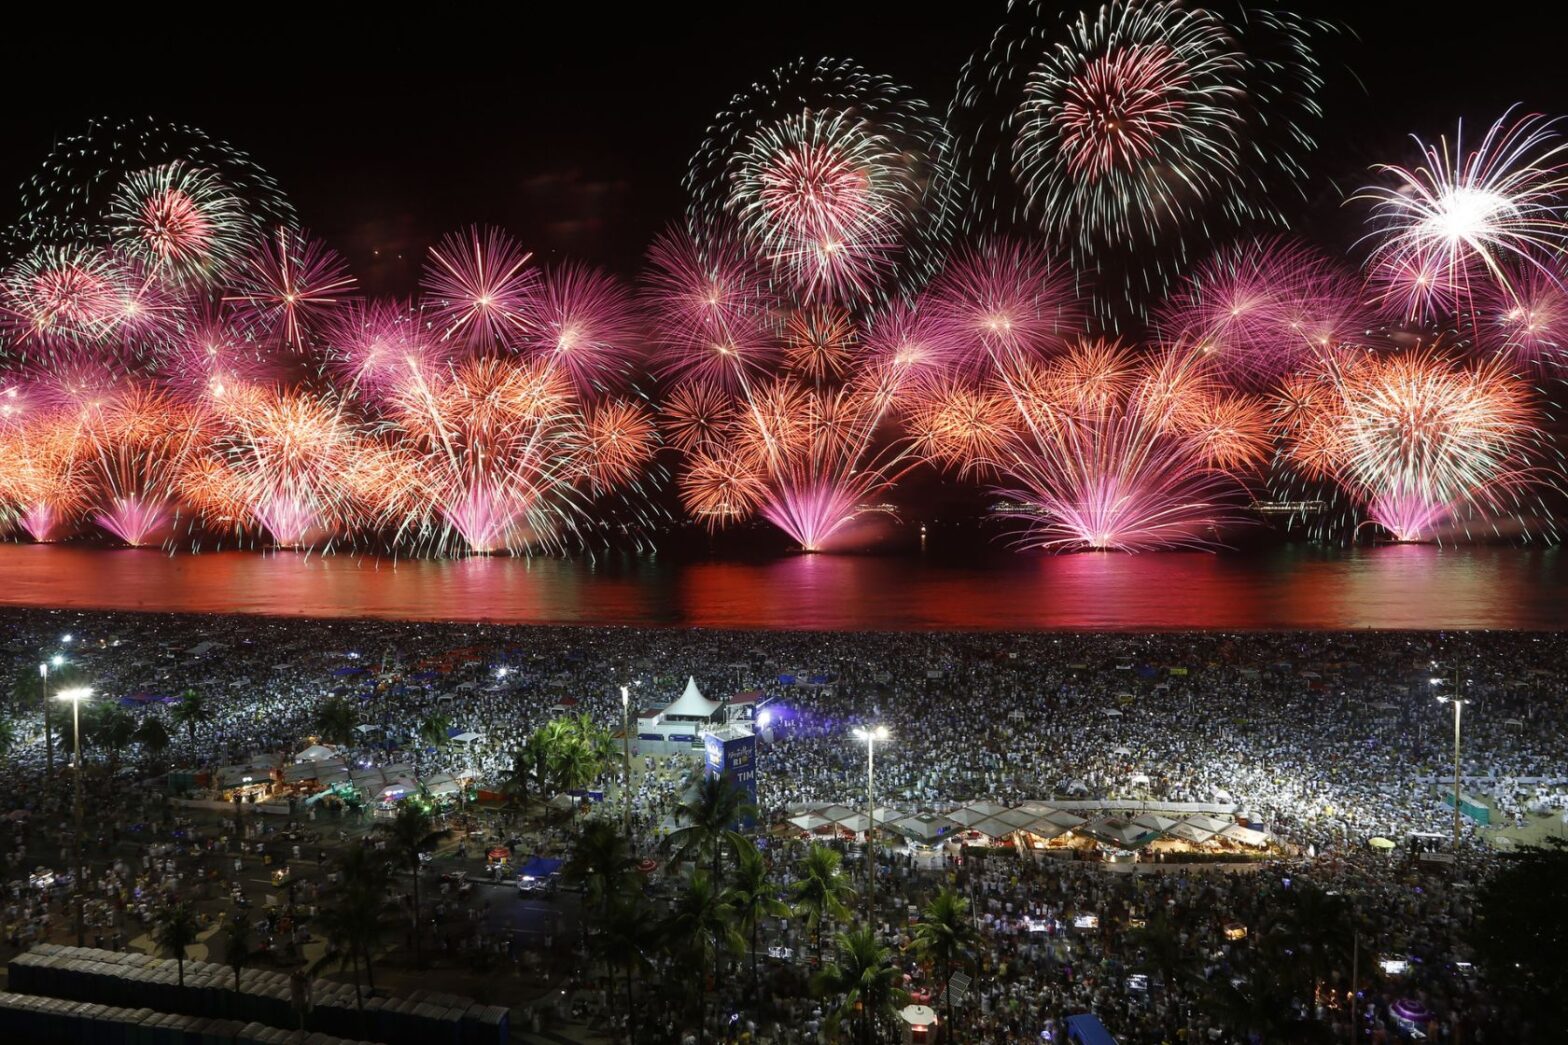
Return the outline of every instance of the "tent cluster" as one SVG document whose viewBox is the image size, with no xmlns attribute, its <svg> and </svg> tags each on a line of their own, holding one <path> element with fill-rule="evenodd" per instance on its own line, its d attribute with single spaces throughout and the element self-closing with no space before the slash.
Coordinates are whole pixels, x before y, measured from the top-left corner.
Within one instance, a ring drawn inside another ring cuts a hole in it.
<svg viewBox="0 0 1568 1045">
<path fill-rule="evenodd" d="M 1175 817 L 1150 809 L 1131 817 L 1117 816 L 1095 803 L 1074 801 L 1071 808 L 1034 801 L 1011 807 L 993 801 L 979 800 L 941 812 L 923 811 L 910 813 L 893 808 L 878 808 L 875 812 L 876 826 L 922 844 L 938 843 L 954 837 L 977 835 L 994 842 L 1036 846 L 1072 832 L 1118 850 L 1137 851 L 1163 838 L 1197 847 L 1206 847 L 1222 842 L 1258 849 L 1268 845 L 1266 832 L 1205 812 L 1187 812 Z M 839 805 L 806 806 L 790 817 L 788 823 L 804 832 L 863 835 L 869 825 L 866 812 Z"/>
</svg>

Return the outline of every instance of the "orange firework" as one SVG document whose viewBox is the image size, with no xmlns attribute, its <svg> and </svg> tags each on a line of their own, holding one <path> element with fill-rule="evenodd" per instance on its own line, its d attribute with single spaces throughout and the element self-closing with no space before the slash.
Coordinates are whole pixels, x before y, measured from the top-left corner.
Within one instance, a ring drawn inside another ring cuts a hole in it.
<svg viewBox="0 0 1568 1045">
<path fill-rule="evenodd" d="M 785 320 L 783 338 L 784 345 L 783 368 L 815 381 L 840 379 L 846 375 L 857 340 L 857 331 L 847 312 L 837 306 L 807 306 L 791 310 Z"/>
<path fill-rule="evenodd" d="M 614 487 L 632 481 L 651 460 L 657 445 L 657 433 L 651 414 L 642 404 L 626 400 L 615 400 L 597 406 L 589 411 L 585 422 L 588 466 L 593 482 L 600 488 Z"/>
<path fill-rule="evenodd" d="M 1016 403 L 1004 390 L 975 387 L 955 382 L 936 389 L 922 398 L 909 410 L 908 425 L 914 437 L 917 452 L 943 467 L 956 468 L 960 474 L 993 469 L 1008 440 L 1014 436 L 1018 415 Z"/>
</svg>

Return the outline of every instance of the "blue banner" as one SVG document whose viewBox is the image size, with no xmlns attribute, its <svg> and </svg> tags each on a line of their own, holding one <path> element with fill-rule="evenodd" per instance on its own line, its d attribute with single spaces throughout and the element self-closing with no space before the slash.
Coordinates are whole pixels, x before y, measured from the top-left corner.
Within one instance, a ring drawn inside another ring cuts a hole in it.
<svg viewBox="0 0 1568 1045">
<path fill-rule="evenodd" d="M 706 776 L 711 777 L 717 776 L 730 780 L 744 792 L 749 803 L 755 805 L 757 796 L 755 755 L 756 751 L 755 736 L 750 734 L 726 740 L 712 734 L 705 734 L 704 739 Z M 743 830 L 752 830 L 755 825 L 755 817 L 742 818 L 739 828 Z"/>
</svg>

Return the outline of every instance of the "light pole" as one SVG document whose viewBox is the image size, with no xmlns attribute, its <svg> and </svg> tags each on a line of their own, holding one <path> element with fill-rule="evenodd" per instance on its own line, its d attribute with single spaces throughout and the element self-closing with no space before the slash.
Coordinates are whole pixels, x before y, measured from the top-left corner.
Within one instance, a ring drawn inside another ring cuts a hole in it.
<svg viewBox="0 0 1568 1045">
<path fill-rule="evenodd" d="M 632 785 L 629 734 L 629 688 L 623 684 L 620 689 L 623 712 L 623 767 L 624 771 L 623 800 L 624 829 L 628 845 L 635 851 L 632 839 L 631 789 Z"/>
<path fill-rule="evenodd" d="M 1437 698 L 1440 703 L 1449 703 L 1453 704 L 1454 720 L 1454 742 L 1453 815 L 1453 845 L 1456 858 L 1460 845 L 1461 823 L 1461 745 L 1462 707 L 1469 702 L 1462 697 L 1462 685 L 1460 670 L 1456 665 L 1455 672 L 1455 691 L 1451 697 L 1439 695 Z M 1433 685 L 1438 684 L 1441 680 L 1433 678 Z"/>
<path fill-rule="evenodd" d="M 40 663 L 39 670 L 42 681 L 43 715 L 46 744 L 46 778 L 53 778 L 53 750 L 49 695 L 48 691 L 50 666 L 59 668 L 64 662 L 63 656 L 57 654 L 48 660 Z"/>
<path fill-rule="evenodd" d="M 866 833 L 866 869 L 867 873 L 866 906 L 868 921 L 874 918 L 874 903 L 875 869 L 873 843 L 875 824 L 874 781 L 874 746 L 876 742 L 889 740 L 890 733 L 885 726 L 879 725 L 870 729 L 856 727 L 853 731 L 855 739 L 865 741 L 867 752 L 867 809 L 868 821 Z"/>
<path fill-rule="evenodd" d="M 74 919 L 77 947 L 84 946 L 85 934 L 83 911 L 84 881 L 82 859 L 83 840 L 82 833 L 83 810 L 79 712 L 81 701 L 91 696 L 91 690 L 83 686 L 61 690 L 56 699 L 70 701 L 73 710 L 74 810 L 74 867 L 73 871 Z"/>
</svg>

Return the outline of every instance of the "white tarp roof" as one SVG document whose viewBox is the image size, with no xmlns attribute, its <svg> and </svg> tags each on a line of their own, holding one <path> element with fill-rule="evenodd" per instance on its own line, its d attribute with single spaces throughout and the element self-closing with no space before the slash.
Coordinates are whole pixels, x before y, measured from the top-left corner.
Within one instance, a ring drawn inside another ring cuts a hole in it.
<svg viewBox="0 0 1568 1045">
<path fill-rule="evenodd" d="M 1130 821 L 1132 824 L 1143 827 L 1161 834 L 1168 832 L 1178 824 L 1178 820 L 1152 812 L 1146 812 Z"/>
<path fill-rule="evenodd" d="M 663 710 L 664 717 L 697 718 L 709 718 L 719 709 L 720 704 L 703 696 L 697 686 L 694 677 L 689 677 L 686 688 L 679 698 Z"/>
<path fill-rule="evenodd" d="M 483 739 L 483 735 L 479 733 L 470 731 L 459 734 L 451 738 L 453 742 L 466 745 L 474 742 Z"/>
<path fill-rule="evenodd" d="M 336 753 L 332 747 L 320 744 L 314 744 L 295 754 L 295 762 L 310 762 L 326 760 L 334 757 Z"/>
<path fill-rule="evenodd" d="M 1233 823 L 1220 832 L 1221 836 L 1252 847 L 1261 847 L 1265 845 L 1268 837 L 1262 832 Z"/>
</svg>

